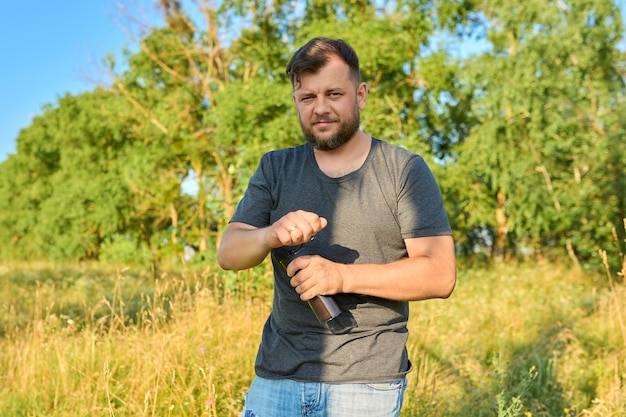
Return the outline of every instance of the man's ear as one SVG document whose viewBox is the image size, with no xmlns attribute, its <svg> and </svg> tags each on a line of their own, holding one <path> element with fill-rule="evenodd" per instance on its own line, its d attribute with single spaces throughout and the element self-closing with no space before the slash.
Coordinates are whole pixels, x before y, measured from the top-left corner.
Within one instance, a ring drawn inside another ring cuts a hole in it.
<svg viewBox="0 0 626 417">
<path fill-rule="evenodd" d="M 357 88 L 357 101 L 360 109 L 363 110 L 365 107 L 367 101 L 368 93 L 368 87 L 366 83 L 362 81 Z"/>
</svg>

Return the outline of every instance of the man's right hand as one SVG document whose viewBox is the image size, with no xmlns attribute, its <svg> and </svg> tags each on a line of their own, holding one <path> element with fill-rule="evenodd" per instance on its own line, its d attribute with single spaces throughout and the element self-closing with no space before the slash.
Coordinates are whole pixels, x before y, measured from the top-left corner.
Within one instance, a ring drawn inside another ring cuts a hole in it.
<svg viewBox="0 0 626 417">
<path fill-rule="evenodd" d="M 285 215 L 270 226 L 263 228 L 258 228 L 241 222 L 231 222 L 227 227 L 222 237 L 217 253 L 217 261 L 222 268 L 228 270 L 240 270 L 253 267 L 261 263 L 272 249 L 284 246 L 296 246 L 310 241 L 313 236 L 326 227 L 328 223 L 326 219 L 314 213 L 301 210 L 298 210 Z"/>
<path fill-rule="evenodd" d="M 320 231 L 326 227 L 328 223 L 326 219 L 314 213 L 301 210 L 298 210 L 287 214 L 266 229 L 265 241 L 269 248 L 275 248 L 285 246 L 293 246 L 303 244 L 308 242 Z"/>
</svg>

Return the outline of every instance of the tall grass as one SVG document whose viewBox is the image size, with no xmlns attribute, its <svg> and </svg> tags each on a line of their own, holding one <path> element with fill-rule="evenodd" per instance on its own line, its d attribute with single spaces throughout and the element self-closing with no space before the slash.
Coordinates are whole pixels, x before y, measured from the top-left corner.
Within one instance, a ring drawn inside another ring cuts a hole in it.
<svg viewBox="0 0 626 417">
<path fill-rule="evenodd" d="M 626 310 L 611 302 L 614 293 L 607 290 L 605 285 L 588 277 L 553 266 L 537 268 L 505 267 L 491 270 L 461 273 L 459 286 L 450 300 L 414 304 L 410 324 L 412 357 L 417 371 L 412 374 L 406 416 L 487 416 L 520 415 L 527 416 L 626 415 L 626 385 L 623 380 L 626 369 L 626 350 L 620 334 L 619 317 L 626 317 Z M 616 287 L 615 297 L 624 299 L 626 292 L 623 287 Z M 601 403 L 608 411 L 598 412 Z"/>
<path fill-rule="evenodd" d="M 243 394 L 253 377 L 253 364 L 262 326 L 271 306 L 271 292 L 268 267 L 240 273 L 224 273 L 211 264 L 203 270 L 181 267 L 177 273 L 159 273 L 128 270 L 107 270 L 97 267 L 12 267 L 0 271 L 0 416 L 237 416 L 243 404 Z M 409 377 L 403 416 L 442 416 L 626 416 L 626 336 L 624 332 L 626 289 L 609 271 L 607 276 L 591 276 L 555 265 L 540 267 L 522 265 L 459 271 L 459 283 L 451 299 L 420 302 L 411 304 L 409 353 L 414 368 Z"/>
<path fill-rule="evenodd" d="M 177 276 L 168 275 L 154 280 L 152 292 L 131 295 L 125 300 L 122 294 L 137 286 L 136 281 L 145 277 L 127 278 L 123 272 L 118 272 L 108 294 L 92 305 L 85 300 L 85 316 L 80 322 L 63 313 L 55 312 L 54 304 L 65 297 L 63 291 L 46 284 L 35 285 L 31 305 L 15 306 L 8 300 L 3 300 L 4 313 L 12 317 L 24 317 L 16 312 L 22 308 L 32 311 L 33 316 L 27 325 L 16 327 L 5 326 L 5 333 L 0 343 L 0 416 L 218 416 L 235 415 L 242 405 L 241 393 L 251 381 L 254 357 L 264 316 L 269 312 L 269 297 L 245 292 L 235 296 L 222 290 L 212 278 L 215 272 L 209 269 L 201 273 Z M 142 308 L 131 316 L 130 303 L 142 304 Z M 241 280 L 250 278 L 241 273 Z"/>
</svg>

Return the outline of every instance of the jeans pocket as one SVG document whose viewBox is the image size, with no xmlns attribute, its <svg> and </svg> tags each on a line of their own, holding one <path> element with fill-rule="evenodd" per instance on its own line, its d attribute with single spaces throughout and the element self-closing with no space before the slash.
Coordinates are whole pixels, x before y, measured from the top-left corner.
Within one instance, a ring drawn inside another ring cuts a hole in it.
<svg viewBox="0 0 626 417">
<path fill-rule="evenodd" d="M 399 390 L 403 387 L 404 383 L 404 380 L 400 380 L 396 381 L 379 383 L 371 383 L 365 384 L 369 387 L 375 390 L 380 391 L 392 391 Z"/>
</svg>

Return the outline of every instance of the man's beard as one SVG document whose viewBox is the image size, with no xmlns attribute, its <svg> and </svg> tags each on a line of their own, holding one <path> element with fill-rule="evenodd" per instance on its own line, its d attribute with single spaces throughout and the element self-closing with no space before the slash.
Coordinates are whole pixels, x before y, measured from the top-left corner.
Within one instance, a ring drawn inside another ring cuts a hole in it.
<svg viewBox="0 0 626 417">
<path fill-rule="evenodd" d="M 352 139 L 359 130 L 360 126 L 360 113 L 357 107 L 350 118 L 345 122 L 340 124 L 339 129 L 335 134 L 325 139 L 323 139 L 314 133 L 311 128 L 306 128 L 300 120 L 301 126 L 304 136 L 308 143 L 312 145 L 316 149 L 322 151 L 330 151 L 338 148 Z"/>
</svg>

